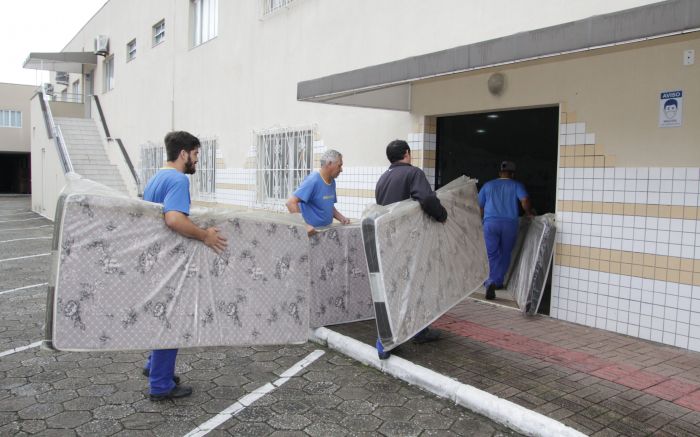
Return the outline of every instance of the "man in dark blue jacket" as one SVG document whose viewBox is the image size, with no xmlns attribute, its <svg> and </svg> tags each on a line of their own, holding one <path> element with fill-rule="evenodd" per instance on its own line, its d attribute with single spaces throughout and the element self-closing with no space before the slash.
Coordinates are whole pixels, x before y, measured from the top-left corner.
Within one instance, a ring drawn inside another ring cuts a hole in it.
<svg viewBox="0 0 700 437">
<path fill-rule="evenodd" d="M 391 164 L 389 168 L 378 180 L 375 191 L 375 197 L 377 205 L 387 205 L 408 199 L 413 199 L 419 202 L 424 212 L 439 222 L 444 223 L 447 219 L 447 212 L 431 187 L 424 172 L 419 168 L 412 166 L 410 148 L 406 141 L 400 140 L 394 140 L 387 145 L 386 152 L 387 157 Z M 424 343 L 438 340 L 440 336 L 439 331 L 425 328 L 414 337 L 413 341 L 417 343 Z M 381 342 L 378 338 L 376 343 L 379 359 L 386 359 L 390 357 L 390 352 L 384 350 Z"/>
</svg>

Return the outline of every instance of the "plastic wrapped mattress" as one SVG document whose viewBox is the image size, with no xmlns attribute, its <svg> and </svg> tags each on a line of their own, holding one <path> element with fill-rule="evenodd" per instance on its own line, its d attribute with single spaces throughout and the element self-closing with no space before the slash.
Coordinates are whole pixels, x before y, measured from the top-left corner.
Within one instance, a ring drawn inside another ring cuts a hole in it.
<svg viewBox="0 0 700 437">
<path fill-rule="evenodd" d="M 475 180 L 463 176 L 438 189 L 437 194 L 442 204 L 448 210 L 448 219 L 444 224 L 436 221 L 423 212 L 418 202 L 411 199 L 385 206 L 373 205 L 364 210 L 362 221 L 362 230 L 369 270 L 371 291 L 374 303 L 378 333 L 385 350 L 389 350 L 408 340 L 470 294 L 481 287 L 488 274 L 488 266 Z"/>
<path fill-rule="evenodd" d="M 524 236 L 517 255 L 512 264 L 510 277 L 506 288 L 513 296 L 518 306 L 523 313 L 532 315 L 537 313 L 544 291 L 552 260 L 556 234 L 555 218 L 553 214 L 547 214 L 529 219 L 522 219 L 520 233 Z"/>
<path fill-rule="evenodd" d="M 356 258 L 348 256 L 340 258 L 329 273 L 327 260 L 315 254 L 300 216 L 226 209 L 192 210 L 191 219 L 201 227 L 218 226 L 230 244 L 220 256 L 198 241 L 183 237 L 167 228 L 162 217 L 162 205 L 130 198 L 89 180 L 73 179 L 59 197 L 54 231 L 53 254 L 47 306 L 46 338 L 59 350 L 132 350 L 212 346 L 298 343 L 307 341 L 312 314 L 319 323 L 338 323 L 372 316 L 372 308 L 366 309 L 370 296 L 368 283 L 364 295 L 357 295 L 358 305 L 348 285 L 367 281 L 366 267 Z M 333 233 L 331 227 L 313 240 L 317 249 L 322 250 L 325 245 L 340 246 L 339 253 L 355 254 L 361 250 L 359 225 Z M 345 298 L 345 304 L 333 307 L 327 304 L 322 318 L 311 306 L 312 302 L 335 302 L 337 294 Z M 312 273 L 325 269 L 325 287 L 311 287 Z M 351 280 L 342 280 L 344 272 L 350 272 Z M 356 248 L 343 246 L 354 241 Z"/>
<path fill-rule="evenodd" d="M 343 323 L 374 318 L 374 312 L 366 260 L 360 227 L 358 224 L 344 225 L 335 224 L 322 229 L 310 238 L 311 282 L 311 309 L 310 322 L 312 327 Z"/>
</svg>

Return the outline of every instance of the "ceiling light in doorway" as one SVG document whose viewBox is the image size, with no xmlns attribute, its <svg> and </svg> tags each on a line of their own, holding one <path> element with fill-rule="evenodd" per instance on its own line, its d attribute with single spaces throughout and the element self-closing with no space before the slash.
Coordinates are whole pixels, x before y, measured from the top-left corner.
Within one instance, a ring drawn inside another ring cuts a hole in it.
<svg viewBox="0 0 700 437">
<path fill-rule="evenodd" d="M 488 113 L 487 118 L 491 119 L 495 119 L 499 118 L 499 115 L 497 114 L 489 114 Z"/>
<path fill-rule="evenodd" d="M 481 134 L 487 133 L 486 132 L 486 130 L 484 129 L 478 129 L 477 128 L 476 133 Z"/>
</svg>

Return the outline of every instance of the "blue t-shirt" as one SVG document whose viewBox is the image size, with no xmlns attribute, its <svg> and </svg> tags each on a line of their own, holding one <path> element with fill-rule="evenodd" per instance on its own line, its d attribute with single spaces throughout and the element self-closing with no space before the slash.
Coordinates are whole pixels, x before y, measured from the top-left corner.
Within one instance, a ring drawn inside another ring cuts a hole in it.
<svg viewBox="0 0 700 437">
<path fill-rule="evenodd" d="M 318 171 L 306 176 L 305 179 L 293 194 L 295 196 L 301 200 L 300 205 L 301 213 L 306 223 L 314 227 L 331 225 L 333 218 L 333 211 L 334 205 L 337 201 L 335 180 L 332 180 L 330 184 L 326 184 Z"/>
<path fill-rule="evenodd" d="M 171 211 L 179 211 L 189 216 L 190 206 L 189 180 L 186 175 L 175 169 L 169 168 L 162 168 L 149 180 L 144 190 L 143 199 L 147 201 L 163 204 L 163 213 Z"/>
<path fill-rule="evenodd" d="M 512 179 L 499 178 L 488 182 L 483 186 L 478 195 L 479 203 L 480 207 L 484 209 L 484 221 L 491 219 L 508 219 L 517 220 L 519 216 L 519 201 L 529 196 L 523 184 Z"/>
</svg>

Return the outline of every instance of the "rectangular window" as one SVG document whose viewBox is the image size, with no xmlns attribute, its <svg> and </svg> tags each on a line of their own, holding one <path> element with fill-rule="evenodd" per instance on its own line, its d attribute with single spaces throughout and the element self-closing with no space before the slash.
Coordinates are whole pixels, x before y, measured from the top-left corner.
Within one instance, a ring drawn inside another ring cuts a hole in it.
<svg viewBox="0 0 700 437">
<path fill-rule="evenodd" d="M 289 128 L 258 132 L 256 144 L 258 161 L 257 181 L 258 197 L 258 202 L 267 202 L 280 203 L 287 199 L 311 171 L 312 165 L 314 128 L 293 129 Z"/>
<path fill-rule="evenodd" d="M 135 59 L 136 55 L 136 39 L 134 39 L 127 43 L 127 62 L 131 61 L 131 60 Z"/>
<path fill-rule="evenodd" d="M 82 97 L 80 91 L 80 82 L 81 81 L 77 80 L 72 83 L 71 94 L 72 94 L 71 98 L 71 101 L 78 103 L 82 103 Z"/>
<path fill-rule="evenodd" d="M 262 15 L 264 16 L 272 13 L 279 9 L 287 6 L 295 0 L 261 0 L 262 4 Z"/>
<path fill-rule="evenodd" d="M 0 127 L 18 128 L 22 128 L 22 115 L 20 111 L 8 110 L 0 110 Z"/>
<path fill-rule="evenodd" d="M 217 36 L 218 32 L 218 0 L 191 0 L 192 32 L 192 46 L 195 47 Z"/>
<path fill-rule="evenodd" d="M 157 45 L 164 41 L 165 35 L 165 20 L 161 20 L 156 24 L 152 27 L 153 32 L 153 46 Z"/>
<path fill-rule="evenodd" d="M 165 163 L 165 146 L 149 142 L 140 146 L 140 181 L 145 185 Z"/>
<path fill-rule="evenodd" d="M 217 147 L 217 138 L 200 138 L 201 147 L 196 171 L 191 180 L 193 197 L 198 200 L 214 201 L 216 189 L 216 169 Z"/>
<path fill-rule="evenodd" d="M 105 58 L 103 62 L 103 92 L 107 92 L 114 89 L 114 59 L 113 55 Z"/>
</svg>

